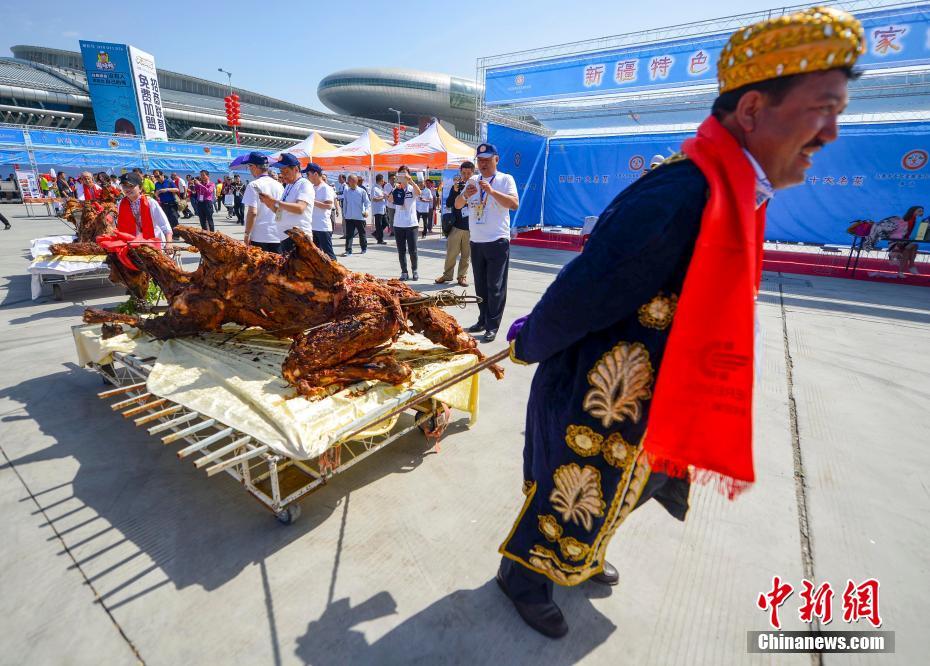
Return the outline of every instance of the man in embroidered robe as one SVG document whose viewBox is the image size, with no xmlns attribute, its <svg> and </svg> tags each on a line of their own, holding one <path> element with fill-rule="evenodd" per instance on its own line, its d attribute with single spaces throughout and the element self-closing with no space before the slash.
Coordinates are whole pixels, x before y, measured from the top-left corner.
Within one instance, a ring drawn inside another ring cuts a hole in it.
<svg viewBox="0 0 930 666">
<path fill-rule="evenodd" d="M 569 627 L 553 598 L 553 583 L 570 587 L 589 580 L 615 585 L 620 575 L 605 559 L 607 545 L 618 526 L 634 508 L 653 497 L 677 519 L 686 518 L 690 481 L 714 479 L 731 498 L 754 481 L 751 449 L 754 303 L 760 280 L 765 204 L 776 190 L 801 183 L 816 151 L 837 138 L 837 118 L 847 104 L 847 84 L 864 43 L 862 27 L 851 15 L 834 9 L 814 8 L 740 29 L 729 40 L 718 60 L 719 97 L 695 136 L 675 155 L 619 194 L 600 217 L 582 254 L 566 265 L 529 315 L 516 321 L 509 334 L 513 361 L 538 364 L 528 404 L 524 456 L 524 508 L 500 549 L 503 557 L 496 580 L 527 624 L 548 637 L 563 637 Z"/>
</svg>

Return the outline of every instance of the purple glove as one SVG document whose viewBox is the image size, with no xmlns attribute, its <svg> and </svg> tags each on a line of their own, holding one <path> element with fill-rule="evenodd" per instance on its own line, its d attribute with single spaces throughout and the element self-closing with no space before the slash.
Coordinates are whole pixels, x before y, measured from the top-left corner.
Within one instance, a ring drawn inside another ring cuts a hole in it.
<svg viewBox="0 0 930 666">
<path fill-rule="evenodd" d="M 517 336 L 524 325 L 528 319 L 529 315 L 525 315 L 515 320 L 508 331 L 506 338 L 508 342 L 512 342 Z"/>
</svg>

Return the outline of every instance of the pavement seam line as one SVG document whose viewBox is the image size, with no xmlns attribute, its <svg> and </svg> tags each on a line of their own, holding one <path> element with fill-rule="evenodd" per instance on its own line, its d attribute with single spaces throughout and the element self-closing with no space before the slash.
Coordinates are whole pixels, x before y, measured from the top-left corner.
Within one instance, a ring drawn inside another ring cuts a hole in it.
<svg viewBox="0 0 930 666">
<path fill-rule="evenodd" d="M 104 611 L 118 632 L 135 656 L 139 664 L 146 665 L 138 650 L 101 598 L 99 593 L 82 568 L 78 563 L 72 552 L 58 531 L 50 517 L 41 505 L 17 469 L 13 462 L 6 453 L 4 448 L 0 444 L 0 450 L 7 465 L 13 472 L 37 508 L 41 513 L 47 524 L 53 532 L 75 568 L 79 572 L 85 583 L 91 590 L 95 601 Z"/>
<path fill-rule="evenodd" d="M 779 300 L 781 313 L 786 375 L 789 420 L 791 433 L 796 503 L 798 514 L 798 524 L 802 563 L 805 578 L 815 584 L 814 566 L 806 490 L 805 475 L 801 450 L 796 401 L 794 392 L 793 363 L 787 324 L 787 315 L 784 298 L 783 283 L 779 282 Z M 822 654 L 810 653 L 812 666 L 823 666 Z M 811 628 L 812 632 L 819 632 L 821 628 L 818 621 L 815 617 Z"/>
</svg>

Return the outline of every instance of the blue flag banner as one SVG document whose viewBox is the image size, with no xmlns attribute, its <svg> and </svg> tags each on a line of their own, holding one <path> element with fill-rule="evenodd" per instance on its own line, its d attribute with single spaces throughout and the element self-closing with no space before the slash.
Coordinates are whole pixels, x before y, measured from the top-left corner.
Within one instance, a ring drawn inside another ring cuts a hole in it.
<svg viewBox="0 0 930 666">
<path fill-rule="evenodd" d="M 511 212 L 511 227 L 525 227 L 538 225 L 541 219 L 543 174 L 545 165 L 546 137 L 536 135 L 505 127 L 489 124 L 487 140 L 498 149 L 500 156 L 498 167 L 502 172 L 512 175 L 516 181 L 520 203 L 517 210 Z"/>
<path fill-rule="evenodd" d="M 30 141 L 34 147 L 42 149 L 49 147 L 64 150 L 111 152 L 126 152 L 139 153 L 141 149 L 141 140 L 130 137 L 120 137 L 73 133 L 68 132 L 28 129 Z"/>
<path fill-rule="evenodd" d="M 777 192 L 768 209 L 765 239 L 793 242 L 849 244 L 846 228 L 856 219 L 878 220 L 893 215 L 903 215 L 911 205 L 930 206 L 930 123 L 842 126 L 838 140 L 818 152 L 803 184 Z M 654 154 L 668 155 L 676 151 L 688 134 L 558 139 L 550 140 L 543 215 L 546 226 L 582 227 L 585 215 L 599 215 L 619 192 L 642 176 Z"/>
<path fill-rule="evenodd" d="M 647 45 L 609 50 L 487 69 L 485 73 L 485 105 L 495 105 L 584 96 L 622 93 L 630 91 L 716 83 L 716 62 L 720 51 L 729 37 L 728 33 Z M 862 69 L 923 65 L 930 61 L 930 7 L 922 6 L 856 13 L 866 31 L 867 50 L 857 62 L 857 68 Z"/>
<path fill-rule="evenodd" d="M 134 78 L 127 45 L 102 42 L 96 42 L 80 40 L 80 47 L 94 113 L 97 130 L 101 132 L 125 135 L 140 135 L 142 126 L 138 108 Z"/>
</svg>

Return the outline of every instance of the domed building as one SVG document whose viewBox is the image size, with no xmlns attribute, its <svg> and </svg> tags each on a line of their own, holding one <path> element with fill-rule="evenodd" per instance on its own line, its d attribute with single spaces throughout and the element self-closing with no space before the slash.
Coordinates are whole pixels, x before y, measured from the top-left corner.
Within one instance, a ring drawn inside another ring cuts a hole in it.
<svg viewBox="0 0 930 666">
<path fill-rule="evenodd" d="M 477 97 L 482 91 L 475 81 L 439 73 L 397 68 L 358 68 L 339 71 L 322 78 L 318 86 L 318 96 L 321 102 L 334 112 L 381 121 L 397 122 L 399 110 L 401 124 L 422 128 L 434 116 L 461 139 L 474 139 Z"/>
</svg>

